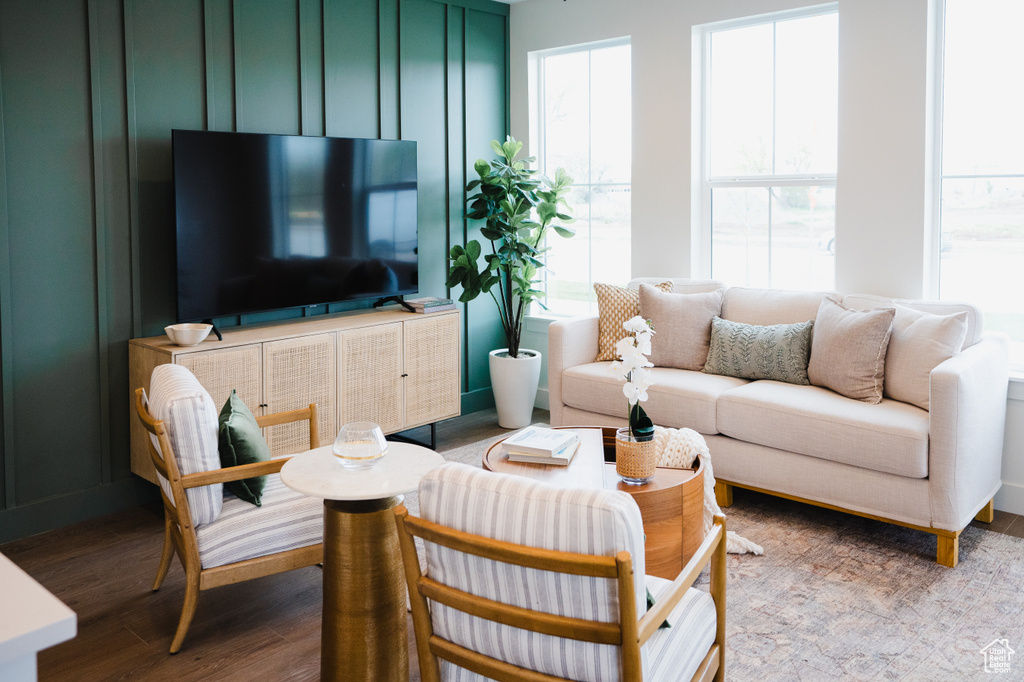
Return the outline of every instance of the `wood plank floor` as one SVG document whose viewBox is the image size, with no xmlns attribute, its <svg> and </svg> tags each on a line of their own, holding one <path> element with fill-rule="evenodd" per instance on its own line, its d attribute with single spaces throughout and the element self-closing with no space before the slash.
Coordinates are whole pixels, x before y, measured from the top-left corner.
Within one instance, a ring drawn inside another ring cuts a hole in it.
<svg viewBox="0 0 1024 682">
<path fill-rule="evenodd" d="M 167 651 L 181 611 L 184 594 L 184 573 L 176 560 L 159 592 L 150 591 L 161 551 L 163 527 L 162 507 L 151 504 L 0 546 L 0 551 L 78 613 L 78 636 L 39 654 L 39 679 L 84 681 L 129 680 L 173 680 L 177 682 L 219 680 L 299 681 L 319 679 L 321 594 L 321 569 L 313 567 L 201 592 L 196 616 L 180 653 L 172 656 Z M 503 433 L 492 410 L 469 414 L 437 425 L 438 451 L 452 449 Z M 411 680 L 420 680 L 410 620 L 408 631 Z M 429 429 L 421 428 L 408 433 L 419 439 L 429 439 Z M 548 412 L 537 410 L 534 421 L 548 421 Z"/>
</svg>

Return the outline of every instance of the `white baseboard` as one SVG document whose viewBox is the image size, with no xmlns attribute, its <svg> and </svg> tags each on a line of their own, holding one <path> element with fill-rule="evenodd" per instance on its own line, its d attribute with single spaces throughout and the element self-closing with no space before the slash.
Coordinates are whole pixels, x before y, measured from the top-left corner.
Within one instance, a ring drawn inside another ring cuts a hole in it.
<svg viewBox="0 0 1024 682">
<path fill-rule="evenodd" d="M 537 394 L 535 402 L 535 407 L 542 409 L 550 409 L 549 392 L 547 388 L 539 388 Z"/>
<path fill-rule="evenodd" d="M 1024 515 L 1024 485 L 1015 483 L 1010 483 L 1004 482 L 994 499 L 994 505 L 995 509 L 1002 511 L 1020 515 Z"/>
</svg>

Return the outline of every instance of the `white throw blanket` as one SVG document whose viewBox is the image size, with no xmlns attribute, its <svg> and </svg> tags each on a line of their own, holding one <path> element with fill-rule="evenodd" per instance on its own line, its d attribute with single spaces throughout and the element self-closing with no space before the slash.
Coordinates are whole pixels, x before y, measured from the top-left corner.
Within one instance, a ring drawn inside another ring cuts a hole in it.
<svg viewBox="0 0 1024 682">
<path fill-rule="evenodd" d="M 713 515 L 723 513 L 717 503 L 714 490 L 715 480 L 709 450 L 703 437 L 694 430 L 687 428 L 680 429 L 656 427 L 654 440 L 658 466 L 674 468 L 690 468 L 698 456 L 704 463 L 704 493 L 703 522 L 705 535 L 710 532 L 713 524 Z M 727 534 L 726 543 L 727 552 L 736 554 L 751 553 L 758 555 L 763 554 L 763 548 L 730 530 Z"/>
</svg>

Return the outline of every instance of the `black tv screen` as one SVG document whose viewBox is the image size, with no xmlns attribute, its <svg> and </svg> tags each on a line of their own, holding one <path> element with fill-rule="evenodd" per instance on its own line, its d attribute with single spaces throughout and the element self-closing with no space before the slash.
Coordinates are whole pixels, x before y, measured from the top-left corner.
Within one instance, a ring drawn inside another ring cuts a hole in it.
<svg viewBox="0 0 1024 682">
<path fill-rule="evenodd" d="M 177 315 L 179 322 L 287 308 L 415 293 L 418 288 L 417 175 L 416 142 L 176 130 L 172 132 L 177 249 Z"/>
</svg>

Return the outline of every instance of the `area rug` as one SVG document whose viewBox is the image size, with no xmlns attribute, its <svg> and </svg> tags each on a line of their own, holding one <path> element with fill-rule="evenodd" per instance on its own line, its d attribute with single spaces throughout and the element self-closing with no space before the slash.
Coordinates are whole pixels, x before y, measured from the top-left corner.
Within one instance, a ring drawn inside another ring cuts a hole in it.
<svg viewBox="0 0 1024 682">
<path fill-rule="evenodd" d="M 969 526 L 960 537 L 960 564 L 951 570 L 935 563 L 936 537 L 925 533 L 736 488 L 733 506 L 725 510 L 728 526 L 765 547 L 764 556 L 728 555 L 726 677 L 730 680 L 894 680 L 917 681 L 993 679 L 985 664 L 995 665 L 997 649 L 1021 650 L 1018 659 L 1010 653 L 1008 671 L 1000 679 L 1024 679 L 1024 540 Z M 483 451 L 501 437 L 495 437 L 441 453 L 446 459 L 480 466 Z M 405 499 L 411 512 L 419 511 L 415 493 Z M 698 581 L 706 588 L 706 573 Z"/>
</svg>

